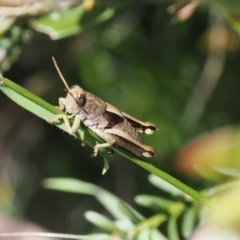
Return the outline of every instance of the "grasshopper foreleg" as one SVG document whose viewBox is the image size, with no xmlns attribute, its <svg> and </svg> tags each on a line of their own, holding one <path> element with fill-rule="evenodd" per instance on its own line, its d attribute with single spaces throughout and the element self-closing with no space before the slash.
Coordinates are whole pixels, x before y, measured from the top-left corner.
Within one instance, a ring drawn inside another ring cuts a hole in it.
<svg viewBox="0 0 240 240">
<path fill-rule="evenodd" d="M 80 121 L 80 116 L 78 114 L 74 115 L 66 116 L 68 115 L 62 114 L 58 114 L 60 115 L 56 115 L 54 119 L 49 120 L 48 122 L 51 124 L 58 121 L 58 120 L 63 119 L 69 133 L 70 134 L 75 136 L 75 134 L 79 128 L 80 127 L 81 119 Z M 69 118 L 73 117 L 74 116 L 75 116 L 74 121 L 72 126 L 70 125 Z"/>
</svg>

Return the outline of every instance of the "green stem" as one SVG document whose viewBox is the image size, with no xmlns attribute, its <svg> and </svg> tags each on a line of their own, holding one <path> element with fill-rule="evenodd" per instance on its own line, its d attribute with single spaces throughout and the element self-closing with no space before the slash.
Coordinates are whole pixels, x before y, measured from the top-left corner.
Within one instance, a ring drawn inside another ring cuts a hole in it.
<svg viewBox="0 0 240 240">
<path fill-rule="evenodd" d="M 55 114 L 64 113 L 42 99 L 11 81 L 7 79 L 3 78 L 3 82 L 0 82 L 0 90 L 11 99 L 18 104 L 29 111 L 35 114 L 44 120 L 48 120 L 54 118 Z M 166 173 L 159 169 L 155 167 L 151 164 L 138 158 L 130 152 L 122 148 L 113 146 L 113 149 L 133 162 L 138 165 L 150 172 L 158 176 L 182 191 L 196 200 L 206 204 L 208 203 L 208 199 L 206 198 L 198 192 Z M 103 142 L 99 137 L 84 126 L 83 125 L 76 135 L 76 136 L 94 148 L 97 139 L 98 142 Z M 62 123 L 55 125 L 68 133 L 66 126 Z"/>
</svg>

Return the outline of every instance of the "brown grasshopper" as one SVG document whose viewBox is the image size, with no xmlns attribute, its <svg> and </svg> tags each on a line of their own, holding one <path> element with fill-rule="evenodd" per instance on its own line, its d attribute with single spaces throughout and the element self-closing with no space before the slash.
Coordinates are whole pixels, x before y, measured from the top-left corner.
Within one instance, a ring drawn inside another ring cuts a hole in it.
<svg viewBox="0 0 240 240">
<path fill-rule="evenodd" d="M 155 155 L 155 151 L 152 147 L 144 145 L 139 137 L 138 132 L 141 133 L 151 134 L 157 130 L 156 125 L 148 122 L 142 122 L 110 105 L 98 97 L 84 90 L 80 86 L 75 85 L 70 88 L 60 71 L 53 56 L 53 59 L 54 64 L 66 88 L 67 94 L 66 98 L 59 98 L 59 109 L 63 110 L 71 116 L 63 114 L 57 115 L 55 119 L 48 121 L 51 123 L 55 122 L 59 119 L 63 119 L 70 134 L 74 135 L 80 126 L 81 122 L 101 138 L 107 142 L 105 143 L 95 145 L 93 155 L 91 156 L 97 157 L 98 149 L 110 147 L 113 145 L 118 145 L 130 151 L 136 155 L 139 156 L 151 157 Z M 70 126 L 69 117 L 74 117 L 73 125 Z"/>
</svg>

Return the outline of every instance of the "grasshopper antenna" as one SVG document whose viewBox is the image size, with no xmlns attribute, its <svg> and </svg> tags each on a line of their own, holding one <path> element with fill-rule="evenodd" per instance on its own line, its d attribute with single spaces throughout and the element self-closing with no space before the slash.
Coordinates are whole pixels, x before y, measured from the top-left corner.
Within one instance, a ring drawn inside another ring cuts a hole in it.
<svg viewBox="0 0 240 240">
<path fill-rule="evenodd" d="M 52 55 L 52 59 L 55 67 L 60 77 L 64 84 L 67 89 L 67 92 L 71 91 L 70 90 L 70 89 L 67 83 L 60 70 L 54 57 Z"/>
</svg>

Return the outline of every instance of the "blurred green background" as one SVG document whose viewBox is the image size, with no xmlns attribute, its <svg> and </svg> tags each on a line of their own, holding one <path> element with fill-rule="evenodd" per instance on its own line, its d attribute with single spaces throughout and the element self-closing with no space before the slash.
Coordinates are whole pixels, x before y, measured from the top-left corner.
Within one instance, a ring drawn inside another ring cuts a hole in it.
<svg viewBox="0 0 240 240">
<path fill-rule="evenodd" d="M 71 1 L 67 7 L 60 2 L 49 9 L 44 9 L 50 1 L 42 1 L 44 11 L 32 12 L 32 3 L 8 6 L 8 15 L 2 10 L 7 4 L 0 5 L 0 60 L 3 76 L 15 82 L 54 105 L 58 105 L 58 98 L 67 95 L 50 57 L 55 56 L 61 70 L 70 85 L 76 84 L 122 110 L 141 120 L 155 123 L 159 130 L 151 136 L 143 136 L 144 142 L 157 150 L 156 156 L 148 161 L 197 190 L 212 186 L 213 181 L 208 179 L 195 179 L 181 170 L 188 168 L 174 159 L 185 144 L 202 134 L 226 126 L 240 123 L 239 93 L 240 85 L 239 19 L 240 7 L 238 1 L 198 1 L 116 1 L 88 1 L 90 5 L 84 6 L 80 1 Z M 2 212 L 26 218 L 54 232 L 87 233 L 91 227 L 82 214 L 87 210 L 94 210 L 109 215 L 93 197 L 52 191 L 43 188 L 40 183 L 44 178 L 55 177 L 69 177 L 91 182 L 111 192 L 137 209 L 146 217 L 152 215 L 152 211 L 138 206 L 133 199 L 138 194 L 163 195 L 148 182 L 147 177 L 149 173 L 117 154 L 111 162 L 110 168 L 105 175 L 101 175 L 103 164 L 101 156 L 91 158 L 92 149 L 88 146 L 82 147 L 81 142 L 21 108 L 0 93 L 0 208 Z M 25 6 L 26 13 L 14 16 L 14 9 Z"/>
</svg>

